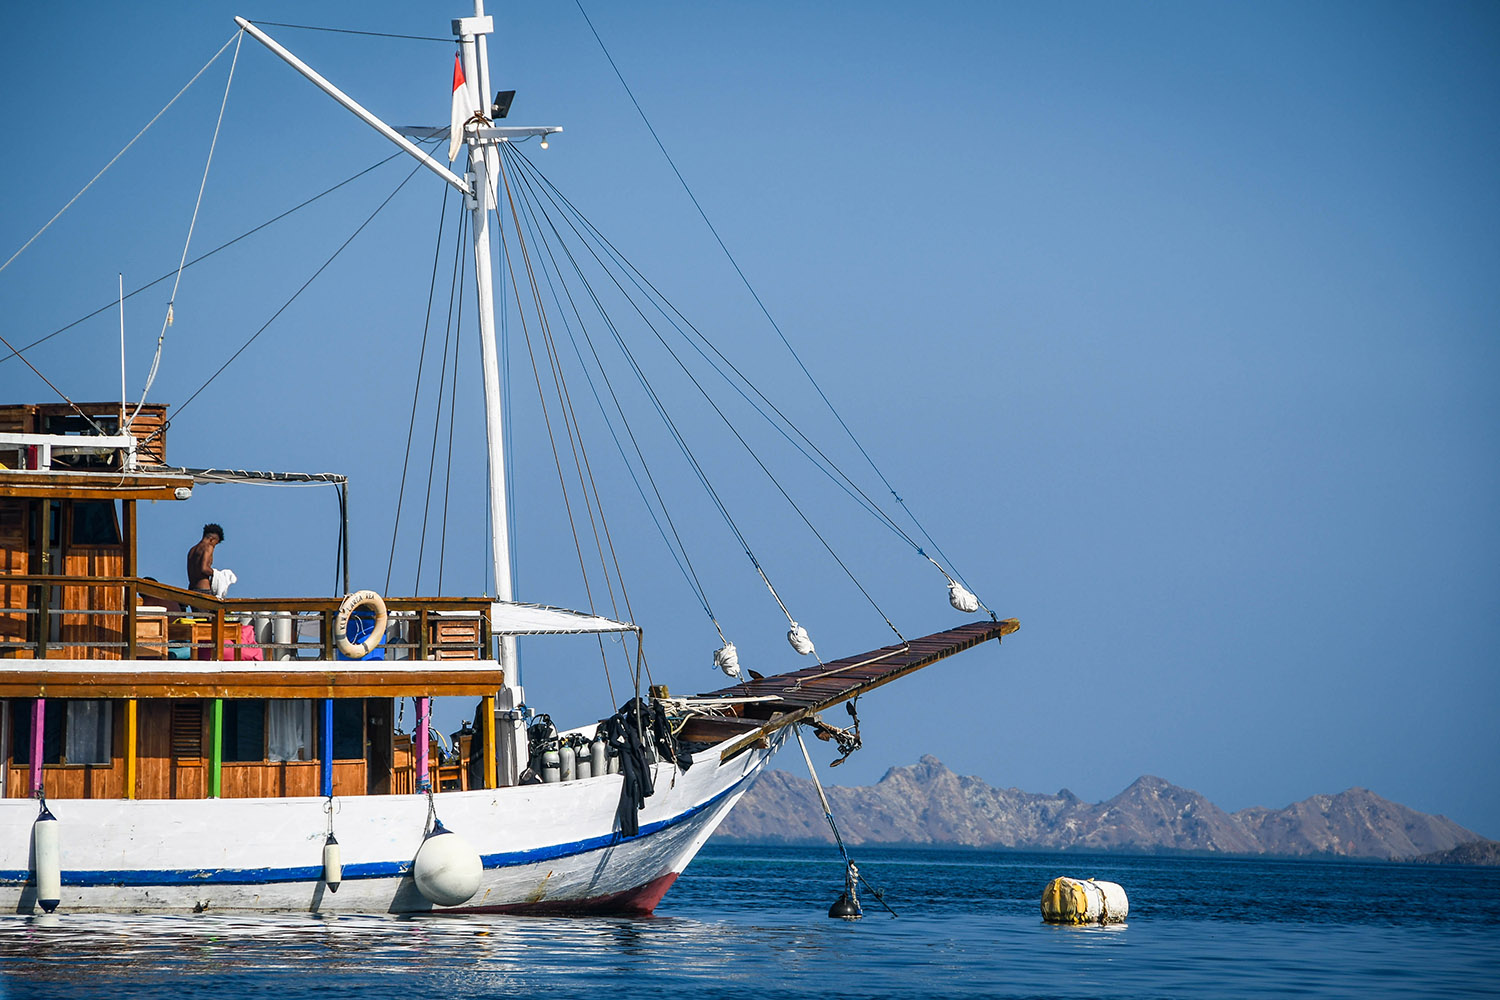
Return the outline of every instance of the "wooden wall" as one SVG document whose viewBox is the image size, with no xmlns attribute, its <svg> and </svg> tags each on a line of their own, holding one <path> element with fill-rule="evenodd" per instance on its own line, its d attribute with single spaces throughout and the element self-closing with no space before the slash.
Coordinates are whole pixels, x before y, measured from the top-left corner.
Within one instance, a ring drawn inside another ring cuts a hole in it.
<svg viewBox="0 0 1500 1000">
<path fill-rule="evenodd" d="M 137 797 L 161 799 L 205 798 L 209 795 L 211 774 L 211 699 L 191 700 L 145 700 L 138 703 L 137 766 Z M 289 762 L 226 762 L 221 764 L 221 798 L 321 795 L 321 763 L 314 760 Z M 126 721 L 124 701 L 114 701 L 112 764 L 87 765 L 43 765 L 44 788 L 48 798 L 124 798 Z M 365 759 L 334 761 L 334 795 L 343 796 L 366 795 L 371 772 Z M 3 748 L 5 767 L 5 797 L 29 797 L 30 765 L 11 763 L 9 742 Z M 377 790 L 392 787 L 388 771 L 375 777 Z M 320 716 L 314 715 L 314 746 L 321 746 Z M 367 702 L 367 717 L 374 712 L 390 716 L 390 708 L 370 709 Z M 367 735 L 380 738 L 374 727 L 367 725 Z"/>
<path fill-rule="evenodd" d="M 84 659 L 122 659 L 124 654 L 125 618 L 120 614 L 63 614 L 61 623 L 60 648 L 47 650 L 49 657 Z M 71 545 L 65 547 L 63 575 L 77 577 L 119 577 L 124 575 L 124 553 L 122 545 L 81 546 Z M 124 588 L 120 586 L 71 586 L 62 588 L 62 608 L 117 612 L 124 610 Z"/>
<path fill-rule="evenodd" d="M 25 500 L 0 498 L 0 580 L 9 575 L 23 575 L 28 573 L 30 564 L 26 534 L 27 524 L 27 504 Z M 25 612 L 0 613 L 0 642 L 24 642 L 27 638 L 28 628 Z M 23 608 L 27 606 L 27 586 L 0 585 L 0 608 Z M 0 649 L 0 656 L 25 656 L 23 649 Z"/>
</svg>

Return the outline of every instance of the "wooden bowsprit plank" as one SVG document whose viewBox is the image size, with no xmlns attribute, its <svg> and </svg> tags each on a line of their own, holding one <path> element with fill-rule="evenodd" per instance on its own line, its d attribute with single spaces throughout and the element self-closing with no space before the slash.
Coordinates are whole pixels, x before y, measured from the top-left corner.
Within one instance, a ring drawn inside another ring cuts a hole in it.
<svg viewBox="0 0 1500 1000">
<path fill-rule="evenodd" d="M 749 681 L 697 697 L 707 699 L 770 696 L 776 700 L 744 704 L 739 708 L 743 718 L 765 720 L 761 726 L 735 740 L 724 749 L 720 759 L 727 760 L 773 732 L 945 658 L 992 639 L 997 640 L 1020 629 L 1018 619 L 968 624 L 896 645 L 786 673 Z"/>
</svg>

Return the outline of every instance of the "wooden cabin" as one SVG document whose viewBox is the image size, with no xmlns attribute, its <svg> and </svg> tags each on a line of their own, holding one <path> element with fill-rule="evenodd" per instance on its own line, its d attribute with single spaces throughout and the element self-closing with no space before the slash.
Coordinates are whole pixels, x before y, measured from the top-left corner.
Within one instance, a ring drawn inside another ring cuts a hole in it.
<svg viewBox="0 0 1500 1000">
<path fill-rule="evenodd" d="M 493 747 L 494 694 L 503 680 L 491 651 L 488 598 L 386 598 L 389 622 L 384 641 L 361 662 L 337 654 L 334 629 L 340 598 L 218 598 L 138 577 L 136 502 L 188 499 L 196 482 L 194 472 L 166 465 L 166 406 L 146 406 L 122 436 L 119 403 L 0 406 L 0 749 L 4 767 L 0 795 L 60 798 L 180 798 L 388 794 L 471 785 L 470 768 L 414 743 L 409 732 L 435 695 L 475 699 L 479 745 Z M 493 754 L 483 754 L 482 782 L 494 786 Z M 457 753 L 467 763 L 469 741 Z"/>
</svg>

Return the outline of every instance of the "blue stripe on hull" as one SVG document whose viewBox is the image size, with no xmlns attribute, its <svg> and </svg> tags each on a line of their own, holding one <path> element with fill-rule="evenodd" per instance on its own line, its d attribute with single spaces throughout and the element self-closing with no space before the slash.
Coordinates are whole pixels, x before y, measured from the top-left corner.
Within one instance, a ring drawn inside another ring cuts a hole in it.
<svg viewBox="0 0 1500 1000">
<path fill-rule="evenodd" d="M 315 882 L 322 878 L 324 868 L 320 865 L 278 868 L 218 869 L 63 871 L 61 884 L 71 886 L 171 886 L 194 885 L 253 885 L 282 883 Z M 521 851 L 481 855 L 484 869 L 515 867 L 578 855 L 627 842 L 617 830 L 608 835 Z M 409 873 L 412 862 L 408 860 L 344 865 L 343 881 L 396 877 Z M 715 796 L 671 818 L 642 825 L 634 841 L 668 829 L 708 809 L 736 790 L 743 778 Z M 0 871 L 0 885 L 24 885 L 32 879 L 30 871 Z"/>
</svg>

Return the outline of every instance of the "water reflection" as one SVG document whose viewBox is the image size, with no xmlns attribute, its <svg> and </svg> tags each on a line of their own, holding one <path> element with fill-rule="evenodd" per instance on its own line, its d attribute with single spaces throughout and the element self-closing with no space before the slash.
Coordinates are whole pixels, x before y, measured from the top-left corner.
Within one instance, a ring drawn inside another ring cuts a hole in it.
<svg viewBox="0 0 1500 1000">
<path fill-rule="evenodd" d="M 1500 874 L 1264 863 L 1247 867 L 1222 861 L 1016 856 L 961 853 L 949 865 L 941 853 L 865 852 L 871 874 L 888 889 L 899 920 L 871 906 L 860 922 L 834 921 L 824 915 L 842 877 L 836 862 L 783 851 L 708 853 L 673 890 L 657 918 L 427 917 L 206 914 L 170 916 L 78 914 L 0 918 L 0 995 L 94 997 L 274 996 L 279 1000 L 349 996 L 583 996 L 624 991 L 630 998 L 774 994 L 780 997 L 875 996 L 1278 996 L 1290 991 L 1360 995 L 1459 995 L 1489 981 L 1500 955 L 1488 929 L 1500 915 Z M 1064 928 L 1040 922 L 1040 887 L 1059 872 L 1111 878 L 1126 886 L 1132 901 L 1128 925 Z M 1465 900 L 1466 921 L 1451 920 L 1431 899 Z"/>
</svg>

